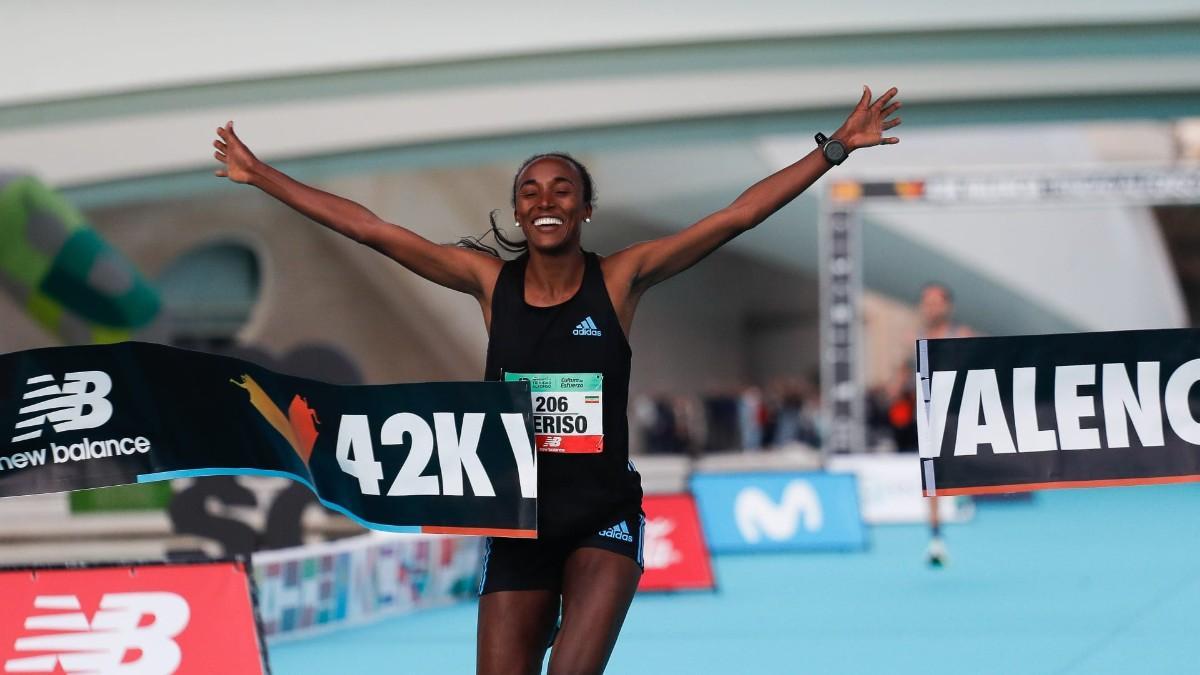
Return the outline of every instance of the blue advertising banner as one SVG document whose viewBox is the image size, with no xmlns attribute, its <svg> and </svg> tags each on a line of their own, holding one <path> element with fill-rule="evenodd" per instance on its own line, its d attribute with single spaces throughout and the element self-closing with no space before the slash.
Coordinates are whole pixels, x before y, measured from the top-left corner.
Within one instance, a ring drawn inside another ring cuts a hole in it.
<svg viewBox="0 0 1200 675">
<path fill-rule="evenodd" d="M 860 511 L 855 475 L 818 472 L 777 472 L 773 473 L 700 473 L 692 476 L 691 489 L 697 500 L 706 537 L 713 553 L 804 550 L 860 550 L 866 547 L 866 534 Z"/>
</svg>

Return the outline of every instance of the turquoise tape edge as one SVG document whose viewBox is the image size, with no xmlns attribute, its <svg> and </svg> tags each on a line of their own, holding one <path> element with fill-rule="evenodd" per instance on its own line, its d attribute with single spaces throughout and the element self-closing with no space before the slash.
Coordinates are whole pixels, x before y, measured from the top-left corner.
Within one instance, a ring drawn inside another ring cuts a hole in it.
<svg viewBox="0 0 1200 675">
<path fill-rule="evenodd" d="M 318 495 L 313 484 L 307 480 L 295 474 L 276 470 L 235 468 L 211 468 L 157 472 L 138 475 L 137 483 L 145 483 L 175 479 L 217 476 L 243 475 L 286 478 L 304 484 L 316 495 L 321 504 L 348 517 L 361 525 L 370 529 L 400 533 L 421 533 L 421 526 L 399 526 L 376 523 L 363 519 L 340 505 L 325 500 Z"/>
</svg>

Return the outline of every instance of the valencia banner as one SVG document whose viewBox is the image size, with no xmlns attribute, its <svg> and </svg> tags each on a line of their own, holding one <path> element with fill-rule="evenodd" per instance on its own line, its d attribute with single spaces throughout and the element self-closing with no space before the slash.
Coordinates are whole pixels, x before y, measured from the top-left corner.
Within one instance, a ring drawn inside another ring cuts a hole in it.
<svg viewBox="0 0 1200 675">
<path fill-rule="evenodd" d="M 1028 336 L 922 340 L 917 343 L 918 432 L 925 496 L 1014 492 L 1051 488 L 1170 483 L 1200 480 L 1200 369 L 1200 330 L 1180 329 Z"/>
<path fill-rule="evenodd" d="M 0 498 L 196 476 L 246 474 L 288 477 L 308 485 L 326 505 L 374 529 L 536 537 L 536 464 L 532 448 L 531 397 L 528 382 L 489 382 L 340 386 L 279 374 L 242 360 L 146 343 L 127 342 L 114 345 L 44 348 L 0 356 L 0 487 Z"/>
</svg>

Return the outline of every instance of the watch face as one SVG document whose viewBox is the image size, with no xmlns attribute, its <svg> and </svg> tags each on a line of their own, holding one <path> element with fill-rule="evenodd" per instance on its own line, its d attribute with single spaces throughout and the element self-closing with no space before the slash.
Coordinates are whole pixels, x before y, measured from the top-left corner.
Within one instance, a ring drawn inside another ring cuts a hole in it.
<svg viewBox="0 0 1200 675">
<path fill-rule="evenodd" d="M 832 162 L 839 163 L 845 159 L 847 153 L 846 152 L 844 144 L 837 141 L 829 141 L 824 148 L 824 155 Z"/>
</svg>

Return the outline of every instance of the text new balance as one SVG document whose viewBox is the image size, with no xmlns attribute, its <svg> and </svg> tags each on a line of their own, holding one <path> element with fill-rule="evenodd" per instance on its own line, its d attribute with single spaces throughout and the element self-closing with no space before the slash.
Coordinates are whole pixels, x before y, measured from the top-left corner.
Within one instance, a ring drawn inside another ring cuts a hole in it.
<svg viewBox="0 0 1200 675">
<path fill-rule="evenodd" d="M 46 465 L 48 459 L 57 464 L 131 455 L 149 453 L 152 448 L 151 443 L 147 437 L 139 436 L 134 438 L 109 439 L 92 441 L 85 437 L 80 442 L 67 445 L 51 443 L 49 448 L 18 452 L 8 456 L 0 456 L 0 471 L 23 469 L 29 466 L 39 466 Z"/>
</svg>

